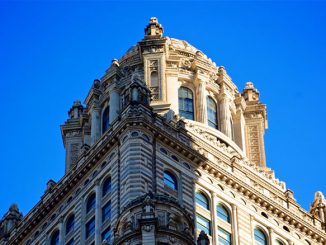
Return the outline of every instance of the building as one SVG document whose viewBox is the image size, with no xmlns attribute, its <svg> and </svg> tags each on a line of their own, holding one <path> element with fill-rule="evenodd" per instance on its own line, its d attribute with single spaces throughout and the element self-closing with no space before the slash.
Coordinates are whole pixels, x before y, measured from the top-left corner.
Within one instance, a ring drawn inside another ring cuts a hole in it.
<svg viewBox="0 0 326 245">
<path fill-rule="evenodd" d="M 287 190 L 284 183 L 275 178 L 273 171 L 266 166 L 264 146 L 264 131 L 267 127 L 266 107 L 260 100 L 258 91 L 250 81 L 240 93 L 222 66 L 217 66 L 200 51 L 186 42 L 163 36 L 163 28 L 154 17 L 145 28 L 145 36 L 120 59 L 115 60 L 100 80 L 95 80 L 83 104 L 76 100 L 68 112 L 69 118 L 60 128 L 66 152 L 65 174 L 57 184 L 51 180 L 47 183 L 47 188 L 41 199 L 26 216 L 22 217 L 16 205 L 11 206 L 0 222 L 0 245 L 37 245 L 67 245 L 80 244 L 89 245 L 112 244 L 148 245 L 153 244 L 192 244 L 275 245 L 326 244 L 326 201 L 321 192 L 317 192 L 309 213 L 303 210 L 295 200 L 291 191 Z"/>
</svg>

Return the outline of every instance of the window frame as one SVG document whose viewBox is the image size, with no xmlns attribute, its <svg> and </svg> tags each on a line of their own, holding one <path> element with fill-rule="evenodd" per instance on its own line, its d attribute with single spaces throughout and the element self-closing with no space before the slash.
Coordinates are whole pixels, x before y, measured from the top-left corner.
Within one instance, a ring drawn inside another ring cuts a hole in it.
<svg viewBox="0 0 326 245">
<path fill-rule="evenodd" d="M 70 232 L 74 230 L 75 222 L 75 216 L 76 215 L 72 214 L 70 215 L 69 215 L 66 221 L 65 232 L 66 235 L 70 233 Z"/>
<path fill-rule="evenodd" d="M 205 194 L 201 191 L 197 191 L 195 194 L 195 200 L 196 204 L 197 204 L 203 208 L 207 210 L 210 210 L 210 199 L 208 198 L 206 194 Z M 202 197 L 205 201 L 204 201 L 197 197 L 199 196 Z M 206 201 L 206 203 L 204 202 Z"/>
<path fill-rule="evenodd" d="M 179 112 L 178 112 L 180 116 L 185 118 L 189 120 L 195 120 L 195 103 L 194 94 L 193 90 L 188 87 L 182 86 L 178 89 L 178 102 Z M 181 97 L 181 91 L 183 90 L 187 92 L 187 96 L 183 97 Z M 192 108 L 188 108 L 190 104 L 189 102 L 191 101 L 191 107 Z M 181 110 L 181 104 L 183 105 Z M 188 96 L 191 95 L 191 98 Z M 185 101 L 188 100 L 190 100 L 189 101 Z M 182 103 L 179 102 L 182 101 Z M 187 108 L 188 110 L 186 110 Z M 190 110 L 188 109 L 192 109 Z"/>
<path fill-rule="evenodd" d="M 95 210 L 96 204 L 96 195 L 97 194 L 93 193 L 89 195 L 86 202 L 86 214 L 90 213 L 93 210 Z"/>
<path fill-rule="evenodd" d="M 112 181 L 111 176 L 108 176 L 104 181 L 102 187 L 102 197 L 105 197 L 107 194 L 111 193 L 112 189 Z"/>
<path fill-rule="evenodd" d="M 209 95 L 207 96 L 206 97 L 207 113 L 207 124 L 210 128 L 211 127 L 215 129 L 217 129 L 219 128 L 218 123 L 218 105 L 216 101 L 212 98 L 213 97 Z M 212 102 L 211 105 L 212 103 L 215 107 L 215 118 L 214 123 L 211 119 L 210 121 L 210 106 L 209 108 L 210 103 L 208 102 Z"/>
<path fill-rule="evenodd" d="M 218 203 L 216 206 L 216 214 L 219 219 L 222 220 L 227 223 L 231 224 L 231 213 L 227 207 L 223 204 L 222 203 Z M 223 210 L 225 212 L 219 212 Z M 226 216 L 225 214 L 226 212 Z"/>
<path fill-rule="evenodd" d="M 259 227 L 255 227 L 254 232 L 254 238 L 255 244 L 260 245 L 268 245 L 268 237 L 263 229 Z M 264 243 L 261 243 L 261 241 L 264 241 Z M 261 235 L 262 235 L 262 237 L 258 236 Z M 263 237 L 264 239 L 264 240 L 262 239 Z"/>
<path fill-rule="evenodd" d="M 168 170 L 164 170 L 163 173 L 163 178 L 164 186 L 166 186 L 173 190 L 178 191 L 178 181 L 176 176 L 172 172 Z M 165 177 L 167 176 L 172 179 L 171 180 Z"/>
</svg>

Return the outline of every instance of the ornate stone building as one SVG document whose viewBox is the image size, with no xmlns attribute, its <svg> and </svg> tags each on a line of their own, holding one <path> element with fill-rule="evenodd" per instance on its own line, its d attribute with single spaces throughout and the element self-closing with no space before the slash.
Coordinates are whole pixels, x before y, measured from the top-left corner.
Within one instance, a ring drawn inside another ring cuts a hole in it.
<svg viewBox="0 0 326 245">
<path fill-rule="evenodd" d="M 218 66 L 199 50 L 184 41 L 163 36 L 163 28 L 154 17 L 146 27 L 144 38 L 134 46 L 119 60 L 115 60 L 100 80 L 95 80 L 83 104 L 78 101 L 74 102 L 68 113 L 68 120 L 60 127 L 66 151 L 65 175 L 56 183 L 50 179 L 45 193 L 41 199 L 27 215 L 22 217 L 16 205 L 12 206 L 0 222 L 0 245 L 19 245 L 71 245 L 75 244 L 90 245 L 111 244 L 118 245 L 185 244 L 282 245 L 326 244 L 325 222 L 326 212 L 326 202 L 321 192 L 317 192 L 309 213 L 303 210 L 295 200 L 291 191 L 287 190 L 284 183 L 275 178 L 273 171 L 266 166 L 264 146 L 264 131 L 267 127 L 266 107 L 260 100 L 258 91 L 250 81 L 241 93 L 222 66 Z"/>
</svg>

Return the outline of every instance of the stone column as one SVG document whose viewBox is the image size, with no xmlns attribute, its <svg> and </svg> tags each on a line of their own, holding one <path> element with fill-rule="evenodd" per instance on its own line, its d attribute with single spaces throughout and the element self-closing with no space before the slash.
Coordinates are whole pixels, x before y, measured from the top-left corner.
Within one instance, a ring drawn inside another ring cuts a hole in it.
<svg viewBox="0 0 326 245">
<path fill-rule="evenodd" d="M 221 93 L 219 97 L 219 108 L 220 122 L 220 126 L 221 132 L 228 136 L 228 137 L 232 137 L 231 132 L 231 127 L 230 120 L 231 120 L 229 99 L 225 93 Z"/>
<path fill-rule="evenodd" d="M 218 203 L 216 194 L 213 192 L 211 192 L 211 209 L 210 207 L 211 213 L 211 218 L 212 226 L 211 224 L 212 234 L 212 238 L 213 244 L 218 244 L 218 219 L 216 211 L 217 203 Z"/>
<path fill-rule="evenodd" d="M 61 245 L 64 245 L 64 229 L 63 220 L 64 220 L 62 216 L 59 218 L 59 240 L 59 244 Z"/>
<path fill-rule="evenodd" d="M 273 245 L 274 235 L 273 229 L 270 227 L 268 227 L 269 235 L 269 244 L 268 242 L 269 245 Z"/>
<path fill-rule="evenodd" d="M 100 113 L 101 113 L 100 109 L 96 102 L 92 105 L 91 114 L 91 145 L 92 145 L 97 142 L 101 135 L 101 117 Z"/>
<path fill-rule="evenodd" d="M 232 244 L 237 245 L 239 244 L 238 235 L 238 231 L 237 216 L 238 218 L 237 210 L 237 206 L 235 204 L 231 204 L 232 208 L 231 220 L 232 224 L 231 222 L 232 230 Z"/>
<path fill-rule="evenodd" d="M 112 88 L 114 89 L 110 90 L 110 97 L 109 104 L 110 108 L 109 109 L 109 122 L 110 124 L 118 117 L 120 108 L 120 96 L 119 92 L 116 88 Z"/>
<path fill-rule="evenodd" d="M 95 214 L 95 245 L 101 245 L 101 207 L 101 192 L 100 183 L 98 179 L 96 182 L 95 191 L 96 197 Z"/>
<path fill-rule="evenodd" d="M 197 111 L 197 118 L 196 116 L 197 121 L 207 124 L 207 111 L 206 92 L 206 83 L 203 81 L 199 81 L 197 89 L 197 106 L 198 110 Z"/>
</svg>

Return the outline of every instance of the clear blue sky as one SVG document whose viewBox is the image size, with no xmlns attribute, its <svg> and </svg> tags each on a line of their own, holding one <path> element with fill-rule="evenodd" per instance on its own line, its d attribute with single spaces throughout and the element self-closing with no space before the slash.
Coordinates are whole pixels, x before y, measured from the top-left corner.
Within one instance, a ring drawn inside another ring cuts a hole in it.
<svg viewBox="0 0 326 245">
<path fill-rule="evenodd" d="M 112 59 L 121 57 L 128 48 L 143 37 L 143 30 L 150 17 L 156 16 L 163 25 L 167 36 L 185 40 L 200 49 L 219 65 L 223 65 L 241 91 L 247 81 L 252 80 L 261 93 L 261 100 L 267 104 L 269 125 L 265 138 L 267 165 L 275 170 L 276 176 L 287 183 L 287 187 L 294 191 L 295 197 L 304 208 L 308 209 L 316 190 L 322 190 L 326 195 L 325 172 L 325 102 L 326 36 L 326 2 L 281 2 L 245 1 L 229 2 L 153 2 L 90 2 L 82 1 L 21 2 L 0 2 L 0 103 L 2 108 L 0 122 L 1 133 L 0 150 L 0 216 L 6 211 L 11 203 L 17 203 L 25 215 L 39 200 L 49 179 L 59 180 L 64 174 L 64 150 L 59 127 L 66 119 L 68 110 L 76 99 L 83 101 L 94 79 L 101 77 L 110 64 Z"/>
</svg>

